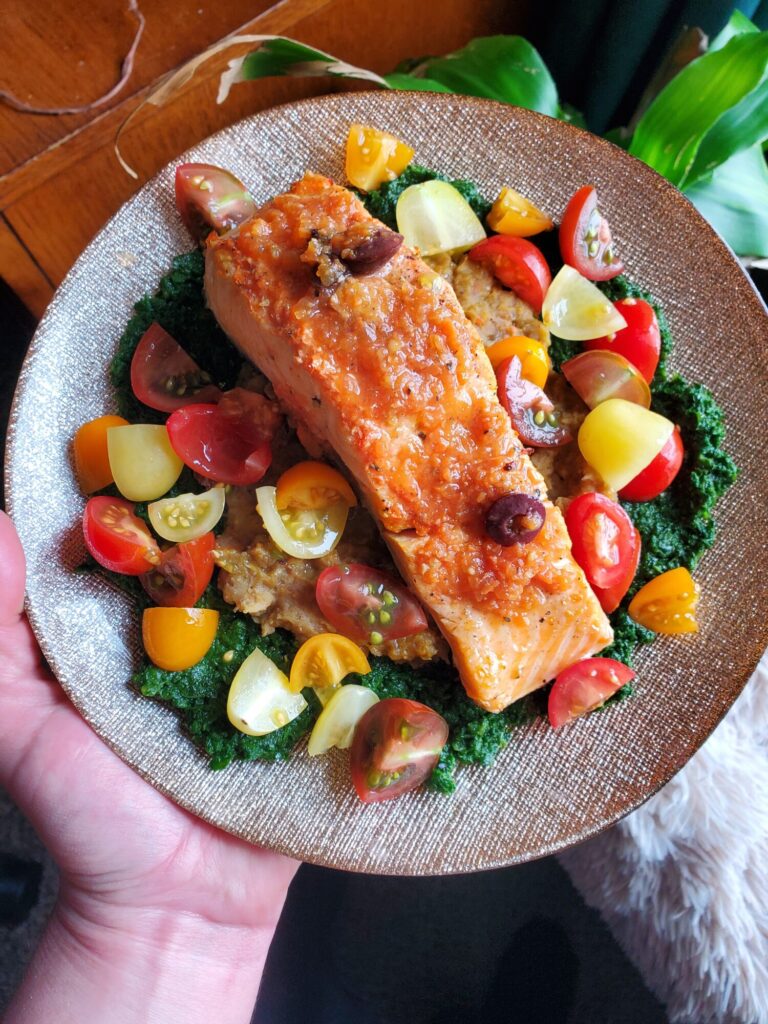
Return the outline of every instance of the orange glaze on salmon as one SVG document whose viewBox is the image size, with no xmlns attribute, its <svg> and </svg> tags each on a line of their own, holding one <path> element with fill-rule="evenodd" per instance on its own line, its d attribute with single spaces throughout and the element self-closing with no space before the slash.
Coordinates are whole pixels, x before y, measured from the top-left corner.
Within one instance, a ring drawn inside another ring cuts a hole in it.
<svg viewBox="0 0 768 1024">
<path fill-rule="evenodd" d="M 570 552 L 570 543 L 561 513 L 547 501 L 546 524 L 532 544 L 501 547 L 484 534 L 484 515 L 493 500 L 514 490 L 546 497 L 545 483 L 530 461 L 497 398 L 495 378 L 478 333 L 465 316 L 452 289 L 404 245 L 380 270 L 364 276 L 335 277 L 326 265 L 322 285 L 316 273 L 318 245 L 345 231 L 353 238 L 371 218 L 355 195 L 324 177 L 308 174 L 287 193 L 269 202 L 235 232 L 210 240 L 206 255 L 206 290 L 209 303 L 222 328 L 269 379 L 308 447 L 337 456 L 353 475 L 405 580 L 425 604 L 448 641 L 468 695 L 486 709 L 498 711 L 555 676 L 562 668 L 605 647 L 613 637 L 610 625 Z"/>
</svg>

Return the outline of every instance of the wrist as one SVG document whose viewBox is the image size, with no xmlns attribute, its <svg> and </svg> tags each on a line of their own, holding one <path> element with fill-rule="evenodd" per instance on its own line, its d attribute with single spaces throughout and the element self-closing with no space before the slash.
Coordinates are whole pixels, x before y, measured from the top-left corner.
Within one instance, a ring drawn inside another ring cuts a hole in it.
<svg viewBox="0 0 768 1024">
<path fill-rule="evenodd" d="M 219 1024 L 247 1024 L 251 1019 L 263 968 L 279 912 L 273 922 L 246 926 L 213 922 L 191 912 L 161 908 L 137 908 L 103 903 L 67 889 L 65 885 L 31 970 L 6 1021 L 11 1024 L 48 1019 L 47 1007 L 58 1007 L 56 1019 L 62 1024 L 69 1024 L 70 1019 L 59 1011 L 63 1001 L 73 1009 L 72 1022 L 91 1024 L 108 1020 L 113 1024 L 133 1024 L 177 1020 L 192 1024 L 215 1021 Z"/>
</svg>

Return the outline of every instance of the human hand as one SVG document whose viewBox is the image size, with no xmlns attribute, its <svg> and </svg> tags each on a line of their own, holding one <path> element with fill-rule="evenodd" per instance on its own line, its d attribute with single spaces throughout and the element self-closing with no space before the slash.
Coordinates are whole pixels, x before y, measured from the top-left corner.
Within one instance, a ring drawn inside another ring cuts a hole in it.
<svg viewBox="0 0 768 1024">
<path fill-rule="evenodd" d="M 22 610 L 25 578 L 24 556 L 13 524 L 0 512 L 0 781 L 32 822 L 62 872 L 57 924 L 74 944 L 99 952 L 103 937 L 110 936 L 104 954 L 113 956 L 115 939 L 126 944 L 128 957 L 134 947 L 150 948 L 161 961 L 165 952 L 180 961 L 191 948 L 203 957 L 210 982 L 218 956 L 230 971 L 238 957 L 258 962 L 255 983 L 297 863 L 279 855 L 255 848 L 193 817 L 152 788 L 105 746 L 72 706 L 47 667 Z M 195 1016 L 179 1014 L 178 1008 L 166 1019 L 193 1020 Z M 218 1002 L 217 1019 L 230 1020 Z M 44 1015 L 9 1020 L 48 1019 Z"/>
</svg>

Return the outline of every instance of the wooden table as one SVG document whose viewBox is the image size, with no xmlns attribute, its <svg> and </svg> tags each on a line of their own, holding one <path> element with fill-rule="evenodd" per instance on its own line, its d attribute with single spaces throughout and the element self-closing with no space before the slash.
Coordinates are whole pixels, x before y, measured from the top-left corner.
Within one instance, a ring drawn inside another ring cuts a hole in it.
<svg viewBox="0 0 768 1024">
<path fill-rule="evenodd" d="M 157 79 L 215 42 L 235 33 L 286 34 L 354 63 L 384 73 L 405 57 L 448 52 L 475 36 L 506 32 L 526 33 L 531 5 L 522 0 L 284 0 L 277 3 L 259 0 L 137 0 L 147 21 L 130 78 L 112 101 L 88 112 L 55 116 L 24 113 L 0 103 L 0 274 L 35 315 L 41 315 L 55 288 L 88 241 L 115 210 L 167 161 L 213 132 L 250 113 L 278 103 L 343 87 L 334 79 L 272 79 L 238 85 L 222 107 L 215 102 L 219 73 L 237 50 L 232 49 L 208 62 L 173 101 L 163 108 L 145 107 L 123 136 L 121 150 L 140 175 L 136 182 L 120 168 L 112 148 L 117 129 Z M 107 92 L 120 77 L 120 66 L 133 38 L 136 23 L 125 0 L 29 0 L 0 6 L 0 88 L 31 105 L 44 108 L 80 106 Z"/>
</svg>

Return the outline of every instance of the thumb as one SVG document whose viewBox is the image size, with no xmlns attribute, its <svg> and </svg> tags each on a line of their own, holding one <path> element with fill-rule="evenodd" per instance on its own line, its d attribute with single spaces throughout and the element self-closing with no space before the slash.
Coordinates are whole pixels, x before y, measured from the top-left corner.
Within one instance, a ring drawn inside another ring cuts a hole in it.
<svg viewBox="0 0 768 1024">
<path fill-rule="evenodd" d="M 17 532 L 9 516 L 0 510 L 0 627 L 13 625 L 22 613 L 24 598 L 26 567 L 25 558 Z"/>
</svg>

